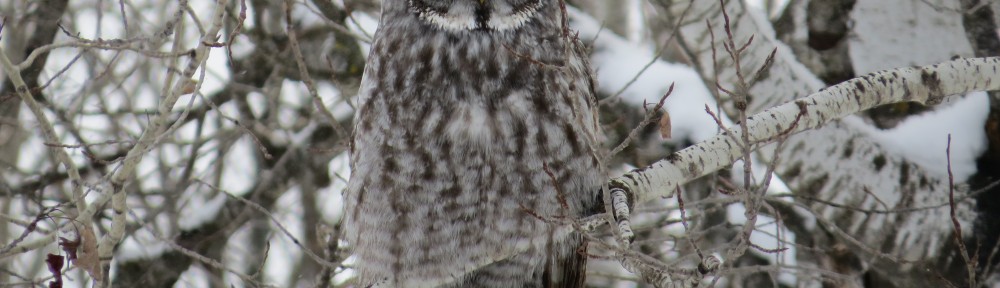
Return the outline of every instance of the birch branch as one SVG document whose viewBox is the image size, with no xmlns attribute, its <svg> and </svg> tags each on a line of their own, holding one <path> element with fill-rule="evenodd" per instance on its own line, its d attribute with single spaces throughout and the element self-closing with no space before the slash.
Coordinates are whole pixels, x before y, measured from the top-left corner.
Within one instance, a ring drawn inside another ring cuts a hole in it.
<svg viewBox="0 0 1000 288">
<path fill-rule="evenodd" d="M 760 150 L 762 154 L 776 153 L 787 164 L 777 167 L 776 172 L 786 184 L 799 194 L 862 209 L 873 209 L 884 206 L 905 208 L 918 203 L 940 203 L 947 200 L 947 185 L 943 174 L 934 172 L 880 146 L 864 132 L 867 127 L 848 116 L 851 121 L 833 121 L 824 129 L 806 131 L 805 135 L 788 138 L 782 151 Z M 719 57 L 717 62 L 713 61 L 713 47 L 722 47 L 723 37 L 716 37 L 714 44 L 705 21 L 709 21 L 719 34 L 726 22 L 722 14 L 724 8 L 730 17 L 730 32 L 741 41 L 753 36 L 754 42 L 744 50 L 739 65 L 743 67 L 760 67 L 768 54 L 777 49 L 773 64 L 762 77 L 751 83 L 748 111 L 757 112 L 817 91 L 826 86 L 791 53 L 792 49 L 777 39 L 773 28 L 765 15 L 747 7 L 745 1 L 724 1 L 724 7 L 717 1 L 687 1 L 673 0 L 649 2 L 667 17 L 678 17 L 688 10 L 700 20 L 682 24 L 677 39 L 708 87 L 712 87 L 716 82 L 724 85 L 738 82 L 734 63 L 727 57 Z M 882 247 L 883 252 L 913 259 L 932 257 L 940 253 L 942 243 L 947 243 L 951 231 L 946 210 L 926 210 L 904 213 L 870 215 L 814 203 L 818 216 L 837 220 L 840 227 L 867 245 Z M 970 225 L 975 216 L 971 211 L 972 203 L 959 203 L 959 220 Z M 736 118 L 732 105 L 723 104 L 729 117 Z M 884 233 L 861 233 L 873 229 L 881 229 Z"/>
<path fill-rule="evenodd" d="M 909 101 L 932 105 L 942 102 L 945 96 L 965 93 L 1000 89 L 1000 69 L 1000 57 L 959 59 L 935 65 L 912 68 L 900 68 L 878 72 L 844 82 L 808 96 L 764 111 L 748 118 L 749 140 L 758 148 L 777 139 L 786 133 L 792 134 L 819 127 L 825 123 L 880 105 Z M 633 192 L 632 202 L 643 202 L 659 197 L 671 197 L 679 186 L 699 177 L 729 166 L 743 155 L 736 140 L 743 136 L 739 129 L 730 128 L 732 136 L 723 134 L 675 153 L 647 167 L 638 169 L 611 180 L 609 186 L 610 192 L 619 189 Z M 788 130 L 801 112 L 802 115 L 792 131 Z"/>
<path fill-rule="evenodd" d="M 8 57 L 2 45 L 0 45 L 0 63 L 4 72 L 14 85 L 16 92 L 36 117 L 46 142 L 51 143 L 60 143 L 59 139 L 52 124 L 48 119 L 39 103 L 32 96 L 26 83 L 20 74 L 21 70 L 14 65 Z M 71 181 L 72 196 L 78 211 L 82 211 L 87 210 L 87 205 L 81 187 L 81 177 L 78 170 L 69 155 L 65 150 L 65 148 L 48 146 L 50 151 L 55 154 L 56 159 L 64 166 Z M 90 223 L 89 217 L 79 217 L 86 223 Z"/>
</svg>

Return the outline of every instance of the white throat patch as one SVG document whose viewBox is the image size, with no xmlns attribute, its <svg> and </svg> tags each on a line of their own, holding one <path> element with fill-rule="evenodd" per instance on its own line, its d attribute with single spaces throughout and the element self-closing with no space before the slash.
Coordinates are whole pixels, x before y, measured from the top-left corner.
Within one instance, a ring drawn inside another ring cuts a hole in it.
<svg viewBox="0 0 1000 288">
<path fill-rule="evenodd" d="M 541 6 L 541 1 L 536 1 L 505 11 L 491 11 L 486 21 L 481 21 L 477 16 L 475 12 L 470 9 L 459 11 L 451 11 L 444 13 L 430 9 L 419 9 L 417 12 L 418 18 L 431 24 L 441 29 L 454 32 L 467 31 L 482 29 L 501 32 L 516 29 L 522 26 L 529 21 L 538 11 Z M 410 7 L 415 7 L 413 0 L 409 0 Z"/>
</svg>

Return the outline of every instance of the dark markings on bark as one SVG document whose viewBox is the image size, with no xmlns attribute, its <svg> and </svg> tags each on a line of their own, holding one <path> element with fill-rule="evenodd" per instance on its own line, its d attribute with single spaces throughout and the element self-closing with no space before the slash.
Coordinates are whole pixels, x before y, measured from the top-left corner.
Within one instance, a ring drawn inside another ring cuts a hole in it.
<svg viewBox="0 0 1000 288">
<path fill-rule="evenodd" d="M 844 1 L 819 1 L 809 2 L 807 9 L 808 13 L 808 43 L 810 47 L 819 51 L 831 49 L 837 46 L 845 37 L 851 29 L 848 23 L 850 20 L 850 14 L 855 4 L 854 0 L 846 0 Z"/>
<path fill-rule="evenodd" d="M 825 174 L 817 178 L 805 181 L 803 183 L 806 188 L 798 191 L 803 191 L 806 193 L 815 194 L 822 190 L 826 183 L 829 179 L 829 175 Z"/>
<path fill-rule="evenodd" d="M 853 155 L 854 143 L 853 139 L 845 143 L 842 158 L 845 159 L 849 158 Z"/>
<path fill-rule="evenodd" d="M 930 97 L 935 98 L 943 97 L 941 87 L 941 81 L 938 74 L 935 72 L 925 70 L 921 72 L 921 80 L 924 85 L 927 86 L 931 94 Z"/>
<path fill-rule="evenodd" d="M 793 179 L 797 177 L 801 174 L 803 163 L 800 161 L 792 164 L 788 166 L 789 168 L 785 170 L 785 172 L 781 174 L 783 175 L 782 176 L 788 179 Z"/>
<path fill-rule="evenodd" d="M 906 162 L 902 162 L 900 168 L 900 173 L 901 173 L 899 182 L 901 187 L 904 186 L 909 183 L 910 179 L 910 164 Z"/>
<path fill-rule="evenodd" d="M 689 171 L 690 175 L 698 175 L 700 171 L 700 170 L 699 166 L 694 163 L 690 163 L 688 169 L 688 173 Z"/>
<path fill-rule="evenodd" d="M 879 171 L 886 165 L 887 161 L 886 156 L 882 154 L 880 154 L 875 157 L 872 162 L 874 166 L 876 171 Z"/>
</svg>

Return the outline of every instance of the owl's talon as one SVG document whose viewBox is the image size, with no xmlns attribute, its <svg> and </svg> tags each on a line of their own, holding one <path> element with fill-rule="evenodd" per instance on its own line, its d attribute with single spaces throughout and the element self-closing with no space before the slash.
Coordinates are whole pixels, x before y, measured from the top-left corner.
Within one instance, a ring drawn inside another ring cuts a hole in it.
<svg viewBox="0 0 1000 288">
<path fill-rule="evenodd" d="M 630 218 L 631 213 L 630 209 L 629 192 L 620 187 L 613 187 L 609 189 L 612 202 L 613 215 L 620 233 L 618 233 L 619 241 L 623 246 L 627 247 L 634 241 L 634 234 L 631 227 Z"/>
<path fill-rule="evenodd" d="M 703 258 L 701 262 L 698 266 L 698 272 L 703 276 L 716 273 L 723 263 L 723 260 L 718 256 L 714 255 L 710 255 L 704 258 Z"/>
</svg>

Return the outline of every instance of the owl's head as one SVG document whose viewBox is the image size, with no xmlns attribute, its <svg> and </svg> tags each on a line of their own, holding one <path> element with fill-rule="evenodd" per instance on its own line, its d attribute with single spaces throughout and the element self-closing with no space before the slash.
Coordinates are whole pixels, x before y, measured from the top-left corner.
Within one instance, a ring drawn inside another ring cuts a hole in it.
<svg viewBox="0 0 1000 288">
<path fill-rule="evenodd" d="M 405 0 L 407 7 L 406 11 L 398 11 L 405 13 L 412 13 L 423 22 L 441 29 L 455 32 L 464 31 L 507 31 L 516 29 L 541 16 L 540 10 L 550 7 L 555 0 Z"/>
</svg>

